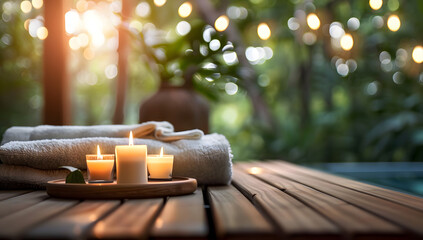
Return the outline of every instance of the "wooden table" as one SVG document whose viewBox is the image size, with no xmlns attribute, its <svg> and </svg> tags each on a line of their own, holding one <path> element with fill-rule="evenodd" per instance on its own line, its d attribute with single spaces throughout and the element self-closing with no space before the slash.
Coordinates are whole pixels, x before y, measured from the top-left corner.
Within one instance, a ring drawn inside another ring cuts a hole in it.
<svg viewBox="0 0 423 240">
<path fill-rule="evenodd" d="M 83 201 L 49 198 L 44 191 L 0 191 L 0 238 L 12 239 L 19 238 L 59 239 L 113 238 L 117 239 L 130 238 L 228 239 L 232 238 L 257 239 L 423 239 L 423 199 L 405 194 L 327 174 L 280 161 L 237 163 L 234 167 L 233 186 L 206 187 L 199 189 L 193 194 L 184 196 L 152 199 L 122 200 L 87 200 Z"/>
</svg>

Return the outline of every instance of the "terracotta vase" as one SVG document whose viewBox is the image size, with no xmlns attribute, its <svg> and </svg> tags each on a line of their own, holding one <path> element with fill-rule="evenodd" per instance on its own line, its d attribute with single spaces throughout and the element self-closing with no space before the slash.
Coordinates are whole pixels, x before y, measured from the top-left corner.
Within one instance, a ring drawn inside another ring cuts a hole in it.
<svg viewBox="0 0 423 240">
<path fill-rule="evenodd" d="M 189 80 L 182 86 L 170 86 L 167 82 L 162 82 L 160 87 L 155 94 L 141 104 L 140 108 L 139 117 L 139 122 L 152 121 L 167 121 L 173 124 L 175 128 L 175 131 L 180 131 L 192 129 L 201 129 L 204 133 L 208 133 L 209 129 L 209 113 L 210 109 L 208 101 L 194 90 Z"/>
</svg>

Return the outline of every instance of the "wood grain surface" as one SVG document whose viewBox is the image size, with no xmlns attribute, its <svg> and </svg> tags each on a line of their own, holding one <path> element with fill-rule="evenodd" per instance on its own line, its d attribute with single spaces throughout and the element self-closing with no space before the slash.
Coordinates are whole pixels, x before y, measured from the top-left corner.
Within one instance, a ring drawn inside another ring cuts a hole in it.
<svg viewBox="0 0 423 240">
<path fill-rule="evenodd" d="M 0 190 L 0 239 L 241 239 L 406 239 L 423 239 L 423 199 L 418 197 L 347 179 L 282 161 L 255 161 L 234 164 L 232 185 L 228 186 L 204 186 L 200 188 L 191 184 L 187 195 L 179 196 L 171 196 L 181 190 L 175 182 L 159 190 L 160 183 L 156 182 L 143 189 L 143 197 L 158 194 L 163 197 L 146 199 L 125 199 L 132 197 L 139 197 L 141 190 L 130 186 L 124 191 L 116 191 L 115 186 L 97 191 L 90 189 L 94 185 L 76 186 L 61 184 L 60 189 L 62 196 L 73 195 L 76 199 L 62 199 L 50 197 L 45 191 L 21 190 Z M 76 191 L 86 194 L 91 198 L 102 198 L 101 191 L 111 200 L 85 200 L 79 196 L 75 197 Z"/>
</svg>

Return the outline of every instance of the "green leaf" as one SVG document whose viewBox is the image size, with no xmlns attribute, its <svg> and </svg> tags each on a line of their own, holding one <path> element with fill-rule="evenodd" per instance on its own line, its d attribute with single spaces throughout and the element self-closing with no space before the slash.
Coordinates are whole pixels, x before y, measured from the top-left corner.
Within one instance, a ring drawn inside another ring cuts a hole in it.
<svg viewBox="0 0 423 240">
<path fill-rule="evenodd" d="M 87 184 L 86 183 L 84 177 L 82 173 L 79 169 L 69 166 L 62 166 L 59 168 L 63 168 L 68 170 L 71 172 L 67 175 L 66 179 L 66 183 Z"/>
</svg>

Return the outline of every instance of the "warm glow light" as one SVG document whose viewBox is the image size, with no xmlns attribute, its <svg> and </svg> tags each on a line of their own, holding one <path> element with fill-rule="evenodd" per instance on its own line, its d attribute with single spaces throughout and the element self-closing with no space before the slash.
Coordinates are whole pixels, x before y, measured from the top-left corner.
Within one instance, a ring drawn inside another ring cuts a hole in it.
<svg viewBox="0 0 423 240">
<path fill-rule="evenodd" d="M 37 29 L 37 37 L 41 40 L 42 40 L 46 39 L 48 35 L 48 31 L 46 27 L 41 27 Z"/>
<path fill-rule="evenodd" d="M 159 7 L 163 6 L 166 2 L 166 0 L 154 0 L 154 4 L 158 7 Z"/>
<path fill-rule="evenodd" d="M 352 38 L 351 34 L 345 34 L 345 35 L 341 37 L 340 44 L 342 49 L 346 51 L 347 51 L 351 50 L 354 44 L 353 38 Z"/>
<path fill-rule="evenodd" d="M 133 138 L 133 133 L 134 132 L 130 131 L 129 142 L 129 146 L 133 146 L 134 145 Z"/>
<path fill-rule="evenodd" d="M 94 47 L 98 47 L 102 46 L 105 42 L 105 37 L 103 33 L 103 20 L 97 11 L 93 10 L 87 10 L 83 15 L 83 22 L 85 27 L 91 36 L 92 43 Z"/>
<path fill-rule="evenodd" d="M 315 30 L 317 30 L 320 26 L 320 21 L 317 15 L 313 13 L 310 13 L 307 17 L 307 23 L 310 28 L 310 29 Z"/>
<path fill-rule="evenodd" d="M 89 37 L 86 33 L 82 33 L 78 35 L 78 37 L 79 43 L 81 47 L 86 47 L 89 43 Z"/>
<path fill-rule="evenodd" d="M 401 25 L 401 22 L 398 16 L 396 15 L 393 15 L 389 16 L 389 17 L 387 21 L 387 25 L 389 29 L 390 30 L 394 32 L 398 31 Z"/>
<path fill-rule="evenodd" d="M 35 9 L 40 9 L 43 5 L 43 0 L 32 0 L 32 4 Z"/>
<path fill-rule="evenodd" d="M 163 157 L 163 147 L 162 148 L 161 146 L 160 157 Z"/>
<path fill-rule="evenodd" d="M 257 32 L 260 39 L 265 40 L 269 39 L 271 35 L 271 31 L 269 27 L 266 23 L 262 23 L 258 25 Z"/>
<path fill-rule="evenodd" d="M 29 13 L 32 9 L 32 5 L 30 1 L 24 0 L 26 1 L 22 1 L 20 5 L 20 7 L 23 13 Z"/>
<path fill-rule="evenodd" d="M 189 16 L 191 14 L 192 10 L 192 4 L 189 2 L 185 2 L 179 7 L 178 12 L 180 16 L 180 17 L 185 18 Z"/>
<path fill-rule="evenodd" d="M 66 12 L 65 17 L 65 29 L 67 33 L 72 34 L 76 32 L 80 22 L 79 14 L 74 10 L 69 10 L 71 11 Z"/>
<path fill-rule="evenodd" d="M 94 53 L 91 48 L 86 48 L 83 53 L 83 56 L 88 60 L 92 60 L 94 57 Z"/>
<path fill-rule="evenodd" d="M 69 45 L 72 50 L 78 50 L 80 47 L 79 41 L 77 37 L 72 37 L 69 41 Z"/>
<path fill-rule="evenodd" d="M 25 20 L 24 24 L 24 28 L 28 31 L 30 22 L 30 19 L 26 19 L 28 20 Z"/>
<path fill-rule="evenodd" d="M 101 154 L 100 149 L 98 144 L 97 147 L 97 158 L 98 160 L 102 160 L 103 158 L 103 156 Z"/>
<path fill-rule="evenodd" d="M 88 6 L 88 3 L 84 0 L 80 0 L 76 3 L 76 7 L 79 12 L 83 12 L 87 10 Z"/>
<path fill-rule="evenodd" d="M 383 3 L 383 0 L 369 0 L 369 4 L 370 6 L 373 10 L 377 10 L 380 9 Z"/>
<path fill-rule="evenodd" d="M 262 168 L 257 167 L 253 167 L 249 169 L 248 172 L 248 173 L 256 175 L 257 174 L 263 173 L 262 172 Z"/>
<path fill-rule="evenodd" d="M 417 46 L 413 49 L 412 56 L 413 60 L 417 63 L 422 63 L 423 61 L 423 47 L 421 46 Z"/>
<path fill-rule="evenodd" d="M 215 28 L 216 30 L 221 32 L 226 30 L 229 24 L 229 20 L 227 16 L 225 15 L 221 15 L 223 16 L 218 17 L 215 22 Z"/>
</svg>

